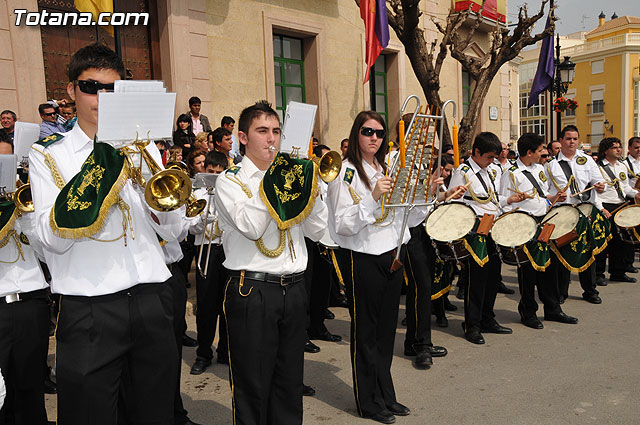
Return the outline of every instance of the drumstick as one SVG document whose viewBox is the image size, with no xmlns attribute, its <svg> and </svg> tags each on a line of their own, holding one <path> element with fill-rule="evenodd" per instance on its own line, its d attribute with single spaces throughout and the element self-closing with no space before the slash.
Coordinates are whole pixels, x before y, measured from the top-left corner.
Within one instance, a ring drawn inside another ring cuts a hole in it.
<svg viewBox="0 0 640 425">
<path fill-rule="evenodd" d="M 458 188 L 457 190 L 447 197 L 446 197 L 444 202 L 447 202 L 453 198 L 457 195 L 462 191 L 462 188 Z M 468 183 L 464 185 L 464 187 L 465 189 L 469 187 L 470 186 L 472 182 L 470 180 Z"/>
<path fill-rule="evenodd" d="M 618 210 L 619 210 L 628 204 L 629 204 L 630 201 L 627 201 L 609 213 L 613 216 Z"/>
<path fill-rule="evenodd" d="M 552 215 L 548 218 L 545 220 L 543 220 L 540 224 L 540 225 L 544 225 L 545 224 L 559 214 L 558 213 L 557 211 L 556 213 Z"/>
<path fill-rule="evenodd" d="M 580 192 L 574 194 L 569 197 L 573 198 L 589 191 L 595 188 L 595 186 L 592 186 Z"/>
<path fill-rule="evenodd" d="M 516 207 L 512 210 L 508 212 L 503 214 L 496 219 L 495 221 L 499 221 L 497 220 L 501 219 L 506 216 L 519 210 L 520 206 Z"/>
<path fill-rule="evenodd" d="M 526 195 L 527 198 L 532 199 L 534 197 L 533 194 L 528 194 L 530 193 L 520 191 L 510 188 L 507 189 L 513 192 L 518 194 L 522 194 Z"/>
<path fill-rule="evenodd" d="M 548 211 L 559 201 L 560 197 L 558 196 L 557 196 L 553 203 L 550 205 L 547 211 Z M 570 182 L 568 182 L 566 186 L 563 188 L 561 192 L 566 192 L 566 191 L 569 187 L 570 186 Z"/>
<path fill-rule="evenodd" d="M 385 177 L 389 177 L 390 159 L 391 153 L 391 149 L 389 149 L 388 156 L 386 171 L 385 173 Z M 383 218 L 383 216 L 385 201 L 385 194 L 383 194 L 382 197 L 382 205 L 381 209 L 380 220 L 384 219 Z M 393 147 L 393 142 L 389 142 L 389 147 Z"/>
</svg>

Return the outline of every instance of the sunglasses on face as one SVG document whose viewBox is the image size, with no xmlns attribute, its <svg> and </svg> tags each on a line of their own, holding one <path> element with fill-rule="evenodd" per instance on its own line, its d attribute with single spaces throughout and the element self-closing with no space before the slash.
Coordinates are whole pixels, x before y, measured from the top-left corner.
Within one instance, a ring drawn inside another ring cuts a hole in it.
<svg viewBox="0 0 640 425">
<path fill-rule="evenodd" d="M 77 80 L 76 83 L 82 93 L 94 95 L 97 94 L 99 90 L 114 91 L 114 83 L 104 84 L 96 81 L 90 80 Z"/>
<path fill-rule="evenodd" d="M 361 127 L 360 132 L 363 136 L 367 136 L 367 137 L 371 136 L 375 133 L 378 138 L 383 140 L 386 134 L 386 133 L 384 129 L 375 129 L 368 127 Z"/>
<path fill-rule="evenodd" d="M 550 156 L 548 154 L 545 154 L 541 155 L 541 158 L 547 158 Z"/>
<path fill-rule="evenodd" d="M 52 113 L 44 113 L 41 115 L 48 116 L 54 116 L 57 114 L 54 112 L 50 112 Z"/>
</svg>

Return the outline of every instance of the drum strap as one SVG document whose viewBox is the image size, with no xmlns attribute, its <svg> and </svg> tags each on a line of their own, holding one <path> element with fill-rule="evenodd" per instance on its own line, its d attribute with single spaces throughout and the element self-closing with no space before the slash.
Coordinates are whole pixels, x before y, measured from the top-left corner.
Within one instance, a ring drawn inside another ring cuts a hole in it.
<svg viewBox="0 0 640 425">
<path fill-rule="evenodd" d="M 475 174 L 478 178 L 484 189 L 487 194 L 490 194 L 490 192 L 487 185 L 486 184 L 481 175 L 479 171 L 478 173 L 475 173 Z M 496 203 L 499 201 L 498 194 L 496 190 L 495 189 L 495 183 L 491 180 L 494 191 Z"/>
<path fill-rule="evenodd" d="M 567 180 L 570 184 L 570 189 L 572 194 L 579 193 L 579 189 L 576 181 L 572 174 L 572 171 L 569 162 L 565 160 L 559 160 L 558 162 L 565 175 Z M 590 195 L 590 194 L 583 194 L 579 196 L 582 201 L 586 201 Z"/>
<path fill-rule="evenodd" d="M 610 178 L 617 193 L 620 199 L 624 201 L 625 197 L 621 189 L 619 180 L 617 179 L 610 166 L 610 164 L 606 164 L 606 165 L 601 161 L 598 163 L 607 174 Z"/>
<path fill-rule="evenodd" d="M 629 155 L 626 159 L 627 162 L 629 166 L 629 170 L 630 170 L 632 175 L 633 175 L 635 178 L 636 174 L 631 161 L 629 157 Z"/>
<path fill-rule="evenodd" d="M 525 177 L 531 182 L 533 186 L 541 197 L 546 198 L 546 194 L 542 189 L 535 178 L 531 173 L 531 172 L 527 170 L 523 170 L 522 172 Z"/>
</svg>

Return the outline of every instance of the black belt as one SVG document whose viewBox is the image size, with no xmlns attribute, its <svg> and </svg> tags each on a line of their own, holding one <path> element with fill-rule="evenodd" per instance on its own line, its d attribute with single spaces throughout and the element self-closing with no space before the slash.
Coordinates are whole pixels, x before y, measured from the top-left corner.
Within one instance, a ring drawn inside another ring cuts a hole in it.
<svg viewBox="0 0 640 425">
<path fill-rule="evenodd" d="M 42 298 L 47 299 L 47 294 L 46 289 L 41 289 L 39 290 L 22 293 L 16 293 L 10 294 L 0 297 L 0 304 L 9 304 L 30 299 L 38 298 Z"/>
<path fill-rule="evenodd" d="M 260 281 L 273 284 L 277 284 L 282 286 L 286 286 L 294 284 L 304 280 L 304 272 L 300 272 L 292 274 L 283 275 L 279 275 L 261 272 L 244 271 L 244 278 L 255 281 Z M 241 277 L 241 271 L 230 271 L 230 277 Z"/>
</svg>

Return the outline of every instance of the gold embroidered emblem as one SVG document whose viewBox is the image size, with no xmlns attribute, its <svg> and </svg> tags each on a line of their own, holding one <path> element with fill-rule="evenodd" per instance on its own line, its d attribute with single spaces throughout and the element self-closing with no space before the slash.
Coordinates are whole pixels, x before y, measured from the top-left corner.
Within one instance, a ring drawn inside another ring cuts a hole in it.
<svg viewBox="0 0 640 425">
<path fill-rule="evenodd" d="M 274 189 L 276 193 L 280 200 L 283 204 L 292 200 L 294 200 L 298 198 L 301 194 L 300 192 L 292 194 L 285 192 L 281 192 L 276 185 L 274 185 Z M 286 189 L 286 185 L 285 183 L 285 187 Z"/>
<path fill-rule="evenodd" d="M 585 157 L 578 157 L 576 160 L 577 164 L 579 165 L 583 165 L 587 163 L 587 158 Z"/>
<path fill-rule="evenodd" d="M 547 180 L 546 173 L 545 175 L 544 171 L 540 171 L 539 175 L 540 179 L 542 182 L 546 182 Z"/>
<path fill-rule="evenodd" d="M 497 174 L 497 170 L 493 169 L 490 169 L 489 171 L 489 175 L 492 181 L 495 181 Z"/>
<path fill-rule="evenodd" d="M 354 176 L 354 170 L 350 168 L 347 168 L 346 172 L 345 170 L 344 181 L 345 181 L 350 184 L 351 183 Z"/>
<path fill-rule="evenodd" d="M 626 180 L 626 174 L 624 172 L 620 172 L 620 175 L 619 176 L 622 181 Z"/>
</svg>

